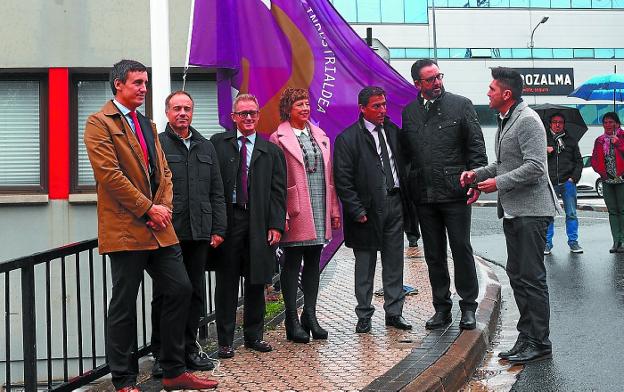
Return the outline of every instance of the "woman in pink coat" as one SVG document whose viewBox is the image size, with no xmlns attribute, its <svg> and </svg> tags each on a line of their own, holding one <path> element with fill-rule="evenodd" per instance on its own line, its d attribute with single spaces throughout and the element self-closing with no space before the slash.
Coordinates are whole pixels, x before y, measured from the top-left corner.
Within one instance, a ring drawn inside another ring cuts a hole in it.
<svg viewBox="0 0 624 392">
<path fill-rule="evenodd" d="M 280 244 L 284 250 L 284 264 L 280 278 L 285 305 L 286 318 L 285 323 L 287 339 L 299 343 L 308 343 L 310 331 L 314 339 L 327 339 L 328 333 L 319 325 L 316 315 L 316 308 L 319 284 L 319 264 L 322 247 L 331 239 L 332 229 L 340 228 L 340 213 L 338 201 L 334 186 L 329 139 L 323 131 L 309 122 L 310 110 L 308 90 L 289 88 L 283 92 L 280 101 L 280 117 L 282 122 L 276 131 L 271 135 L 270 140 L 282 149 L 286 158 L 287 172 L 287 216 L 286 229 Z M 303 311 L 299 322 L 296 303 L 299 275 L 303 259 L 302 283 L 304 298 Z"/>
</svg>

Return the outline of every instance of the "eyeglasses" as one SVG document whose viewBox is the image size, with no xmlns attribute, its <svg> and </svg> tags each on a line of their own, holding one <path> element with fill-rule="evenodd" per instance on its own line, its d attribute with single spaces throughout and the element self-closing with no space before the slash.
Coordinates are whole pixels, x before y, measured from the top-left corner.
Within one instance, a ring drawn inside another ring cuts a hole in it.
<svg viewBox="0 0 624 392">
<path fill-rule="evenodd" d="M 436 79 L 440 81 L 444 78 L 444 74 L 442 73 L 440 73 L 436 75 L 425 79 L 419 79 L 420 81 L 424 81 L 428 83 L 433 83 Z"/>
<path fill-rule="evenodd" d="M 246 119 L 248 116 L 252 118 L 253 119 L 258 117 L 259 113 L 259 111 L 243 111 L 239 112 L 235 112 L 233 113 L 241 118 Z"/>
</svg>

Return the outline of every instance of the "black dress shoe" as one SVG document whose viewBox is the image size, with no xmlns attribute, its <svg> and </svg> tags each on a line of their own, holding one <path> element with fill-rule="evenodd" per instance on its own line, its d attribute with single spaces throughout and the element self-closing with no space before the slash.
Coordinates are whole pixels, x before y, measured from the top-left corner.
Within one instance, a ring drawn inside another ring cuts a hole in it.
<svg viewBox="0 0 624 392">
<path fill-rule="evenodd" d="M 466 330 L 471 330 L 476 328 L 476 322 L 475 311 L 471 310 L 464 310 L 466 311 L 462 311 L 462 313 L 459 325 L 460 328 Z"/>
<path fill-rule="evenodd" d="M 211 359 L 205 354 L 201 354 L 197 352 L 192 352 L 186 355 L 186 365 L 188 369 L 192 370 L 205 371 L 214 369 L 214 365 Z"/>
<path fill-rule="evenodd" d="M 541 348 L 532 342 L 528 342 L 524 347 L 523 350 L 514 355 L 508 357 L 509 362 L 513 364 L 523 364 L 535 362 L 540 361 L 547 359 L 552 358 L 552 350 L 550 347 L 546 348 Z"/>
<path fill-rule="evenodd" d="M 272 346 L 267 342 L 262 340 L 257 340 L 253 341 L 245 341 L 244 346 L 247 348 L 260 352 L 269 352 L 273 350 Z"/>
<path fill-rule="evenodd" d="M 451 323 L 452 321 L 452 317 L 450 312 L 446 312 L 436 311 L 434 315 L 427 321 L 425 327 L 430 330 L 441 328 Z"/>
<path fill-rule="evenodd" d="M 396 315 L 398 316 L 387 316 L 385 320 L 385 322 L 386 326 L 390 326 L 403 330 L 410 330 L 412 329 L 412 325 L 407 323 L 407 321 L 400 315 Z"/>
<path fill-rule="evenodd" d="M 234 355 L 234 350 L 232 346 L 219 346 L 217 356 L 218 354 L 218 357 L 223 359 L 228 358 L 232 358 Z"/>
<path fill-rule="evenodd" d="M 157 378 L 162 378 L 163 376 L 163 370 L 161 366 L 158 358 L 154 358 L 154 363 L 152 367 L 151 374 L 152 372 L 152 377 Z"/>
<path fill-rule="evenodd" d="M 615 241 L 609 251 L 611 253 L 616 253 L 618 249 L 619 248 L 621 247 L 621 243 L 616 241 L 616 243 Z"/>
<path fill-rule="evenodd" d="M 503 359 L 507 359 L 511 356 L 515 355 L 523 350 L 525 346 L 526 346 L 528 342 L 521 340 L 517 340 L 514 345 L 510 350 L 501 352 L 497 356 Z"/>
<path fill-rule="evenodd" d="M 371 319 L 369 318 L 359 318 L 356 327 L 356 333 L 366 333 L 370 332 L 371 328 Z"/>
</svg>

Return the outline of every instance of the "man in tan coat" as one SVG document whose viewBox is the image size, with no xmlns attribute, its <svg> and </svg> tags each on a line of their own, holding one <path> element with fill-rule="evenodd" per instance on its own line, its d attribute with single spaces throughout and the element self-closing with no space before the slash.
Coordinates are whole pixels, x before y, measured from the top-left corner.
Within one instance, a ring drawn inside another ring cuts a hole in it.
<svg viewBox="0 0 624 392">
<path fill-rule="evenodd" d="M 133 350 L 136 344 L 136 300 L 139 287 L 145 270 L 149 273 L 160 292 L 166 293 L 163 299 L 160 327 L 163 336 L 160 357 L 162 367 L 164 371 L 163 386 L 165 390 L 180 389 L 204 389 L 217 387 L 215 381 L 201 379 L 186 370 L 184 354 L 184 324 L 178 320 L 186 320 L 191 286 L 182 262 L 182 254 L 172 223 L 172 189 L 171 174 L 159 142 L 154 123 L 135 110 L 143 104 L 147 90 L 148 77 L 146 67 L 137 61 L 123 60 L 113 66 L 109 77 L 114 99 L 106 103 L 102 109 L 88 118 L 84 135 L 84 140 L 94 173 L 98 198 L 98 237 L 100 254 L 107 254 L 110 260 L 113 288 L 108 312 L 106 350 L 113 383 L 118 391 L 131 392 L 139 391 L 136 385 L 138 366 L 136 354 Z"/>
</svg>

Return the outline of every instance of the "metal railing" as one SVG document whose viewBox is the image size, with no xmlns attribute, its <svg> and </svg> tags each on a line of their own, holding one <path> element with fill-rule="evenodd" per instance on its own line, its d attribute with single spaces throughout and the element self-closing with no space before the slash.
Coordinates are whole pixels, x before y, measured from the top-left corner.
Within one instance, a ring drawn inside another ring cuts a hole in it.
<svg viewBox="0 0 624 392">
<path fill-rule="evenodd" d="M 0 291 L 4 296 L 2 315 L 5 333 L 0 335 L 0 361 L 0 366 L 4 366 L 4 379 L 0 379 L 6 391 L 16 390 L 35 391 L 39 388 L 55 391 L 70 391 L 86 385 L 109 373 L 105 352 L 107 306 L 111 293 L 110 267 L 107 256 L 97 256 L 98 239 L 92 239 L 0 263 Z M 137 301 L 137 346 L 134 351 L 139 358 L 151 352 L 147 336 L 151 326 L 147 303 L 151 302 L 151 280 L 143 279 Z M 200 323 L 204 331 L 199 335 L 205 337 L 206 324 L 214 319 L 214 281 L 212 273 L 208 273 L 206 283 L 206 309 Z"/>
</svg>

